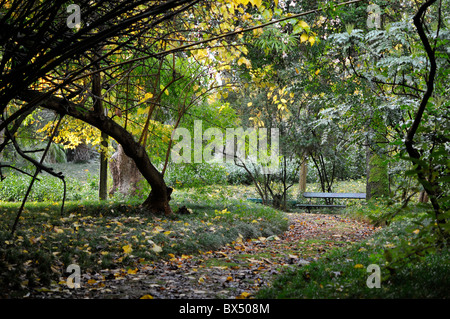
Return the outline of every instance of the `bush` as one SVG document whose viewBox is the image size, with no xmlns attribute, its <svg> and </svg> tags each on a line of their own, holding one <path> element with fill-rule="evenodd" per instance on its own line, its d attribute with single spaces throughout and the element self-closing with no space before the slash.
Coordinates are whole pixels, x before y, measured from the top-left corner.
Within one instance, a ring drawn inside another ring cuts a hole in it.
<svg viewBox="0 0 450 319">
<path fill-rule="evenodd" d="M 61 201 L 63 197 L 63 184 L 61 180 L 52 176 L 42 174 L 38 176 L 39 180 L 34 181 L 33 187 L 29 195 L 28 200 L 31 201 L 41 202 L 46 201 Z M 30 183 L 31 177 L 21 174 L 11 174 L 0 183 L 0 201 L 13 202 L 22 201 L 26 193 Z M 87 183 L 85 184 L 74 178 L 66 178 L 66 200 L 97 199 L 98 195 L 96 190 L 97 186 L 95 183 Z"/>
<path fill-rule="evenodd" d="M 215 164 L 202 163 L 186 164 L 183 163 L 170 165 L 166 171 L 165 176 L 166 184 L 176 187 L 192 187 L 208 185 L 222 185 L 226 183 L 227 172 L 223 166 Z"/>
</svg>

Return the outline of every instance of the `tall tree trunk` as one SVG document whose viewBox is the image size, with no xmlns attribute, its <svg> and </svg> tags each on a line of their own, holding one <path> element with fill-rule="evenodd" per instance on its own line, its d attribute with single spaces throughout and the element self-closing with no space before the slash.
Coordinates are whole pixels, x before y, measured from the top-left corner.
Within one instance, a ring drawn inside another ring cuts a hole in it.
<svg viewBox="0 0 450 319">
<path fill-rule="evenodd" d="M 101 132 L 101 141 L 100 160 L 99 183 L 99 200 L 107 200 L 107 169 L 108 164 L 107 157 L 108 140 L 109 136 L 103 132 Z M 97 72 L 92 75 L 92 87 L 93 103 L 93 107 L 96 112 L 105 112 L 102 101 L 102 86 L 101 73 Z M 98 58 L 101 54 L 101 49 L 99 49 L 94 58 Z M 95 69 L 98 69 L 98 65 L 95 63 Z"/>
<path fill-rule="evenodd" d="M 108 141 L 109 137 L 106 133 L 101 133 L 101 142 L 102 150 L 100 154 L 100 161 L 99 184 L 99 199 L 102 200 L 106 200 L 107 198 L 107 189 L 108 167 L 108 160 L 106 151 L 108 147 Z"/>
<path fill-rule="evenodd" d="M 429 63 L 429 72 L 426 80 L 427 84 L 427 88 L 423 96 L 418 109 L 415 115 L 414 120 L 406 135 L 404 143 L 409 156 L 413 165 L 416 165 L 416 174 L 419 182 L 423 187 L 426 192 L 433 207 L 439 231 L 442 232 L 440 225 L 447 223 L 447 221 L 444 216 L 442 208 L 437 198 L 443 193 L 435 179 L 433 180 L 428 180 L 424 172 L 425 170 L 422 163 L 420 163 L 421 155 L 420 151 L 415 147 L 414 138 L 420 125 L 428 103 L 433 94 L 434 88 L 434 84 L 437 71 L 437 63 L 435 53 L 435 48 L 432 48 L 422 23 L 428 8 L 434 4 L 437 0 L 429 0 L 422 4 L 413 19 L 413 21 L 428 57 Z"/>
<path fill-rule="evenodd" d="M 300 167 L 299 184 L 299 191 L 300 193 L 304 193 L 306 190 L 306 186 L 307 168 L 307 157 L 305 156 L 302 160 L 301 169 Z"/>
<path fill-rule="evenodd" d="M 388 176 L 387 163 L 383 157 L 377 154 L 370 149 L 370 146 L 367 146 L 366 153 L 366 179 L 367 177 L 366 186 L 366 196 L 367 200 L 373 197 L 375 198 L 389 195 L 389 180 Z"/>
</svg>

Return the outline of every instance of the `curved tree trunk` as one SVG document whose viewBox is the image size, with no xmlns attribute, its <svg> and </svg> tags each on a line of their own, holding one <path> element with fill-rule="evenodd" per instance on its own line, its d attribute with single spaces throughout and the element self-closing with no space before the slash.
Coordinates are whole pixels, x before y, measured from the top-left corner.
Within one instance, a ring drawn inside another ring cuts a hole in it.
<svg viewBox="0 0 450 319">
<path fill-rule="evenodd" d="M 173 213 L 169 204 L 172 189 L 166 186 L 163 176 L 155 167 L 151 162 L 144 147 L 134 139 L 133 135 L 124 128 L 102 113 L 89 110 L 61 98 L 51 96 L 40 106 L 42 107 L 53 110 L 59 113 L 68 115 L 81 120 L 97 128 L 117 141 L 122 147 L 125 155 L 133 159 L 142 176 L 147 180 L 150 185 L 152 190 L 142 206 L 151 213 L 163 213 L 168 216 Z M 20 97 L 23 100 L 29 102 L 40 97 L 43 93 L 31 90 L 23 91 Z"/>
</svg>

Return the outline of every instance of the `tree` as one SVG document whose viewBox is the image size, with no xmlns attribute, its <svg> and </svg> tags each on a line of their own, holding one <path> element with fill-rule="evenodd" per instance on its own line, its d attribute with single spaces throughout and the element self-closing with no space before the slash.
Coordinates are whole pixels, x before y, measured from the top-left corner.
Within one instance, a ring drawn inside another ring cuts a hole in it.
<svg viewBox="0 0 450 319">
<path fill-rule="evenodd" d="M 1 150 L 11 141 L 19 154 L 28 160 L 15 140 L 14 133 L 30 113 L 39 108 L 52 110 L 63 117 L 67 115 L 100 130 L 104 138 L 108 135 L 121 145 L 125 154 L 132 159 L 151 187 L 151 191 L 143 205 L 151 212 L 171 213 L 169 202 L 171 189 L 165 184 L 163 175 L 150 160 L 146 147 L 148 125 L 154 112 L 149 108 L 140 139 L 126 126 L 130 118 L 126 115 L 141 109 L 139 102 L 124 109 L 112 100 L 113 94 L 99 103 L 99 94 L 90 95 L 87 87 L 92 87 L 87 79 L 92 78 L 98 79 L 97 74 L 102 75 L 101 88 L 110 94 L 110 87 L 116 87 L 127 78 L 127 71 L 123 66 L 140 67 L 137 63 L 164 59 L 170 55 L 190 50 L 198 57 L 215 57 L 219 71 L 226 71 L 231 61 L 238 59 L 238 64 L 248 64 L 244 50 L 237 49 L 242 43 L 242 33 L 277 23 L 286 22 L 304 14 L 288 15 L 279 20 L 262 23 L 263 19 L 271 20 L 273 13 L 278 14 L 277 4 L 264 4 L 259 0 L 243 1 L 239 0 L 214 2 L 195 0 L 141 1 L 120 0 L 109 2 L 81 1 L 78 5 L 81 22 L 79 26 L 67 23 L 69 1 L 16 1 L 5 1 L 0 13 L 0 44 L 1 52 L 0 105 L 2 116 L 0 131 L 4 129 L 7 136 L 0 148 Z M 61 177 L 43 164 L 36 161 L 31 161 L 37 168 Z M 168 93 L 167 88 L 177 79 L 175 71 L 170 82 L 158 92 Z M 159 93 L 146 91 L 144 97 L 151 93 L 155 98 Z M 315 37 L 307 36 L 307 41 L 313 42 Z M 261 14 L 250 15 L 257 8 Z M 102 48 L 102 53 L 95 55 L 97 48 Z M 118 120 L 121 114 L 125 115 L 122 120 Z M 207 50 L 216 49 L 213 54 Z M 158 106 L 157 99 L 153 105 Z M 360 2 L 355 0 L 348 3 Z"/>
<path fill-rule="evenodd" d="M 153 188 L 145 204 L 149 211 L 171 213 L 168 190 L 160 173 L 152 164 L 143 146 L 137 142 L 131 134 L 104 113 L 98 102 L 90 106 L 83 103 L 83 93 L 86 92 L 78 79 L 82 79 L 94 64 L 103 61 L 107 64 L 112 62 L 110 57 L 118 51 L 133 47 L 143 33 L 171 19 L 199 1 L 175 0 L 160 2 L 132 1 L 98 2 L 92 5 L 88 0 L 79 3 L 84 24 L 78 30 L 68 28 L 66 23 L 67 15 L 65 11 L 70 1 L 49 2 L 29 1 L 18 1 L 4 2 L 0 17 L 1 72 L 0 85 L 0 109 L 2 116 L 1 130 L 5 130 L 8 137 L 2 145 L 12 142 L 21 155 L 20 146 L 15 142 L 14 129 L 20 126 L 25 117 L 38 107 L 50 109 L 61 115 L 69 115 L 97 128 L 104 133 L 112 137 L 122 145 L 125 153 L 135 161 L 137 166 Z M 88 51 L 102 44 L 109 47 L 101 56 L 92 59 L 84 66 L 81 62 L 84 58 L 89 59 Z M 34 161 L 38 169 L 60 176 L 41 163 Z"/>
<path fill-rule="evenodd" d="M 367 103 L 362 103 L 364 111 L 358 110 L 360 114 L 368 114 L 372 116 L 369 126 L 373 130 L 372 147 L 381 142 L 385 145 L 384 155 L 401 162 L 408 161 L 410 165 L 406 175 L 417 177 L 418 185 L 416 191 L 425 190 L 429 197 L 438 233 L 444 235 L 448 217 L 445 213 L 449 206 L 448 198 L 449 190 L 447 181 L 449 172 L 448 151 L 445 146 L 448 141 L 448 75 L 450 71 L 448 45 L 449 26 L 443 17 L 448 15 L 449 5 L 448 1 L 423 1 L 417 10 L 413 2 L 404 2 L 401 9 L 413 17 L 412 21 L 401 15 L 398 9 L 385 11 L 394 13 L 395 21 L 384 24 L 384 29 L 365 31 L 351 28 L 346 32 L 334 35 L 333 40 L 344 55 L 341 60 L 353 82 L 357 80 L 364 84 L 363 88 L 372 93 L 372 101 L 365 99 Z M 362 123 L 365 117 L 353 112 L 352 123 Z"/>
</svg>

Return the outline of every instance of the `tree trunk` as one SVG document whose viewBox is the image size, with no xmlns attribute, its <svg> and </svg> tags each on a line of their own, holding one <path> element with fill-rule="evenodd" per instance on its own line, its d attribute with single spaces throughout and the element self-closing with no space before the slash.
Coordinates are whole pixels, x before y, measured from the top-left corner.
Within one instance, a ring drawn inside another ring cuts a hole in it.
<svg viewBox="0 0 450 319">
<path fill-rule="evenodd" d="M 428 195 L 425 190 L 422 190 L 419 195 L 419 202 L 422 203 L 427 203 L 429 199 Z"/>
<path fill-rule="evenodd" d="M 366 157 L 367 155 L 366 162 L 367 166 L 366 171 L 366 176 L 367 180 L 366 187 L 366 196 L 367 200 L 373 197 L 380 197 L 389 195 L 389 181 L 388 174 L 387 163 L 383 157 L 371 151 L 369 146 L 367 146 Z"/>
<path fill-rule="evenodd" d="M 100 155 L 100 162 L 99 183 L 99 199 L 102 200 L 106 200 L 107 198 L 107 182 L 108 174 L 107 176 L 108 168 L 108 161 L 106 151 L 108 147 L 108 140 L 109 136 L 106 134 L 102 133 L 101 136 L 102 140 L 101 145 L 102 143 L 102 149 Z"/>
<path fill-rule="evenodd" d="M 167 187 L 161 173 L 152 164 L 144 147 L 136 141 L 131 133 L 110 118 L 101 113 L 84 109 L 83 107 L 63 99 L 51 95 L 41 106 L 76 118 L 97 128 L 117 141 L 123 148 L 124 153 L 129 157 L 133 159 L 137 167 L 143 176 L 149 183 L 152 189 L 148 197 L 142 205 L 149 213 L 163 213 L 168 216 L 173 213 L 169 204 L 172 189 Z M 20 99 L 29 102 L 34 99 L 38 99 L 44 94 L 37 91 L 29 90 L 21 92 Z"/>
<path fill-rule="evenodd" d="M 101 139 L 100 160 L 99 183 L 99 200 L 107 200 L 107 165 L 108 167 L 107 154 L 108 142 L 109 136 L 103 132 L 101 132 Z M 93 103 L 93 107 L 96 112 L 105 112 L 102 101 L 102 84 L 101 73 L 98 72 L 92 75 L 92 87 Z M 96 55 L 101 56 L 101 49 L 99 49 Z M 95 71 L 99 68 L 96 62 L 95 67 Z M 97 58 L 97 56 L 94 57 Z"/>
<path fill-rule="evenodd" d="M 85 163 L 89 161 L 90 159 L 90 151 L 87 145 L 83 142 L 76 147 L 74 151 L 73 161 L 76 163 Z"/>
<path fill-rule="evenodd" d="M 306 190 L 306 186 L 307 168 L 307 159 L 308 158 L 304 157 L 301 165 L 299 179 L 299 191 L 300 193 L 304 193 Z"/>
<path fill-rule="evenodd" d="M 110 170 L 112 175 L 113 181 L 113 186 L 108 194 L 113 195 L 117 190 L 121 193 L 126 196 L 135 196 L 138 189 L 138 183 L 143 180 L 143 177 L 133 160 L 125 154 L 121 145 L 119 145 L 117 150 L 111 158 L 110 165 Z"/>
</svg>

